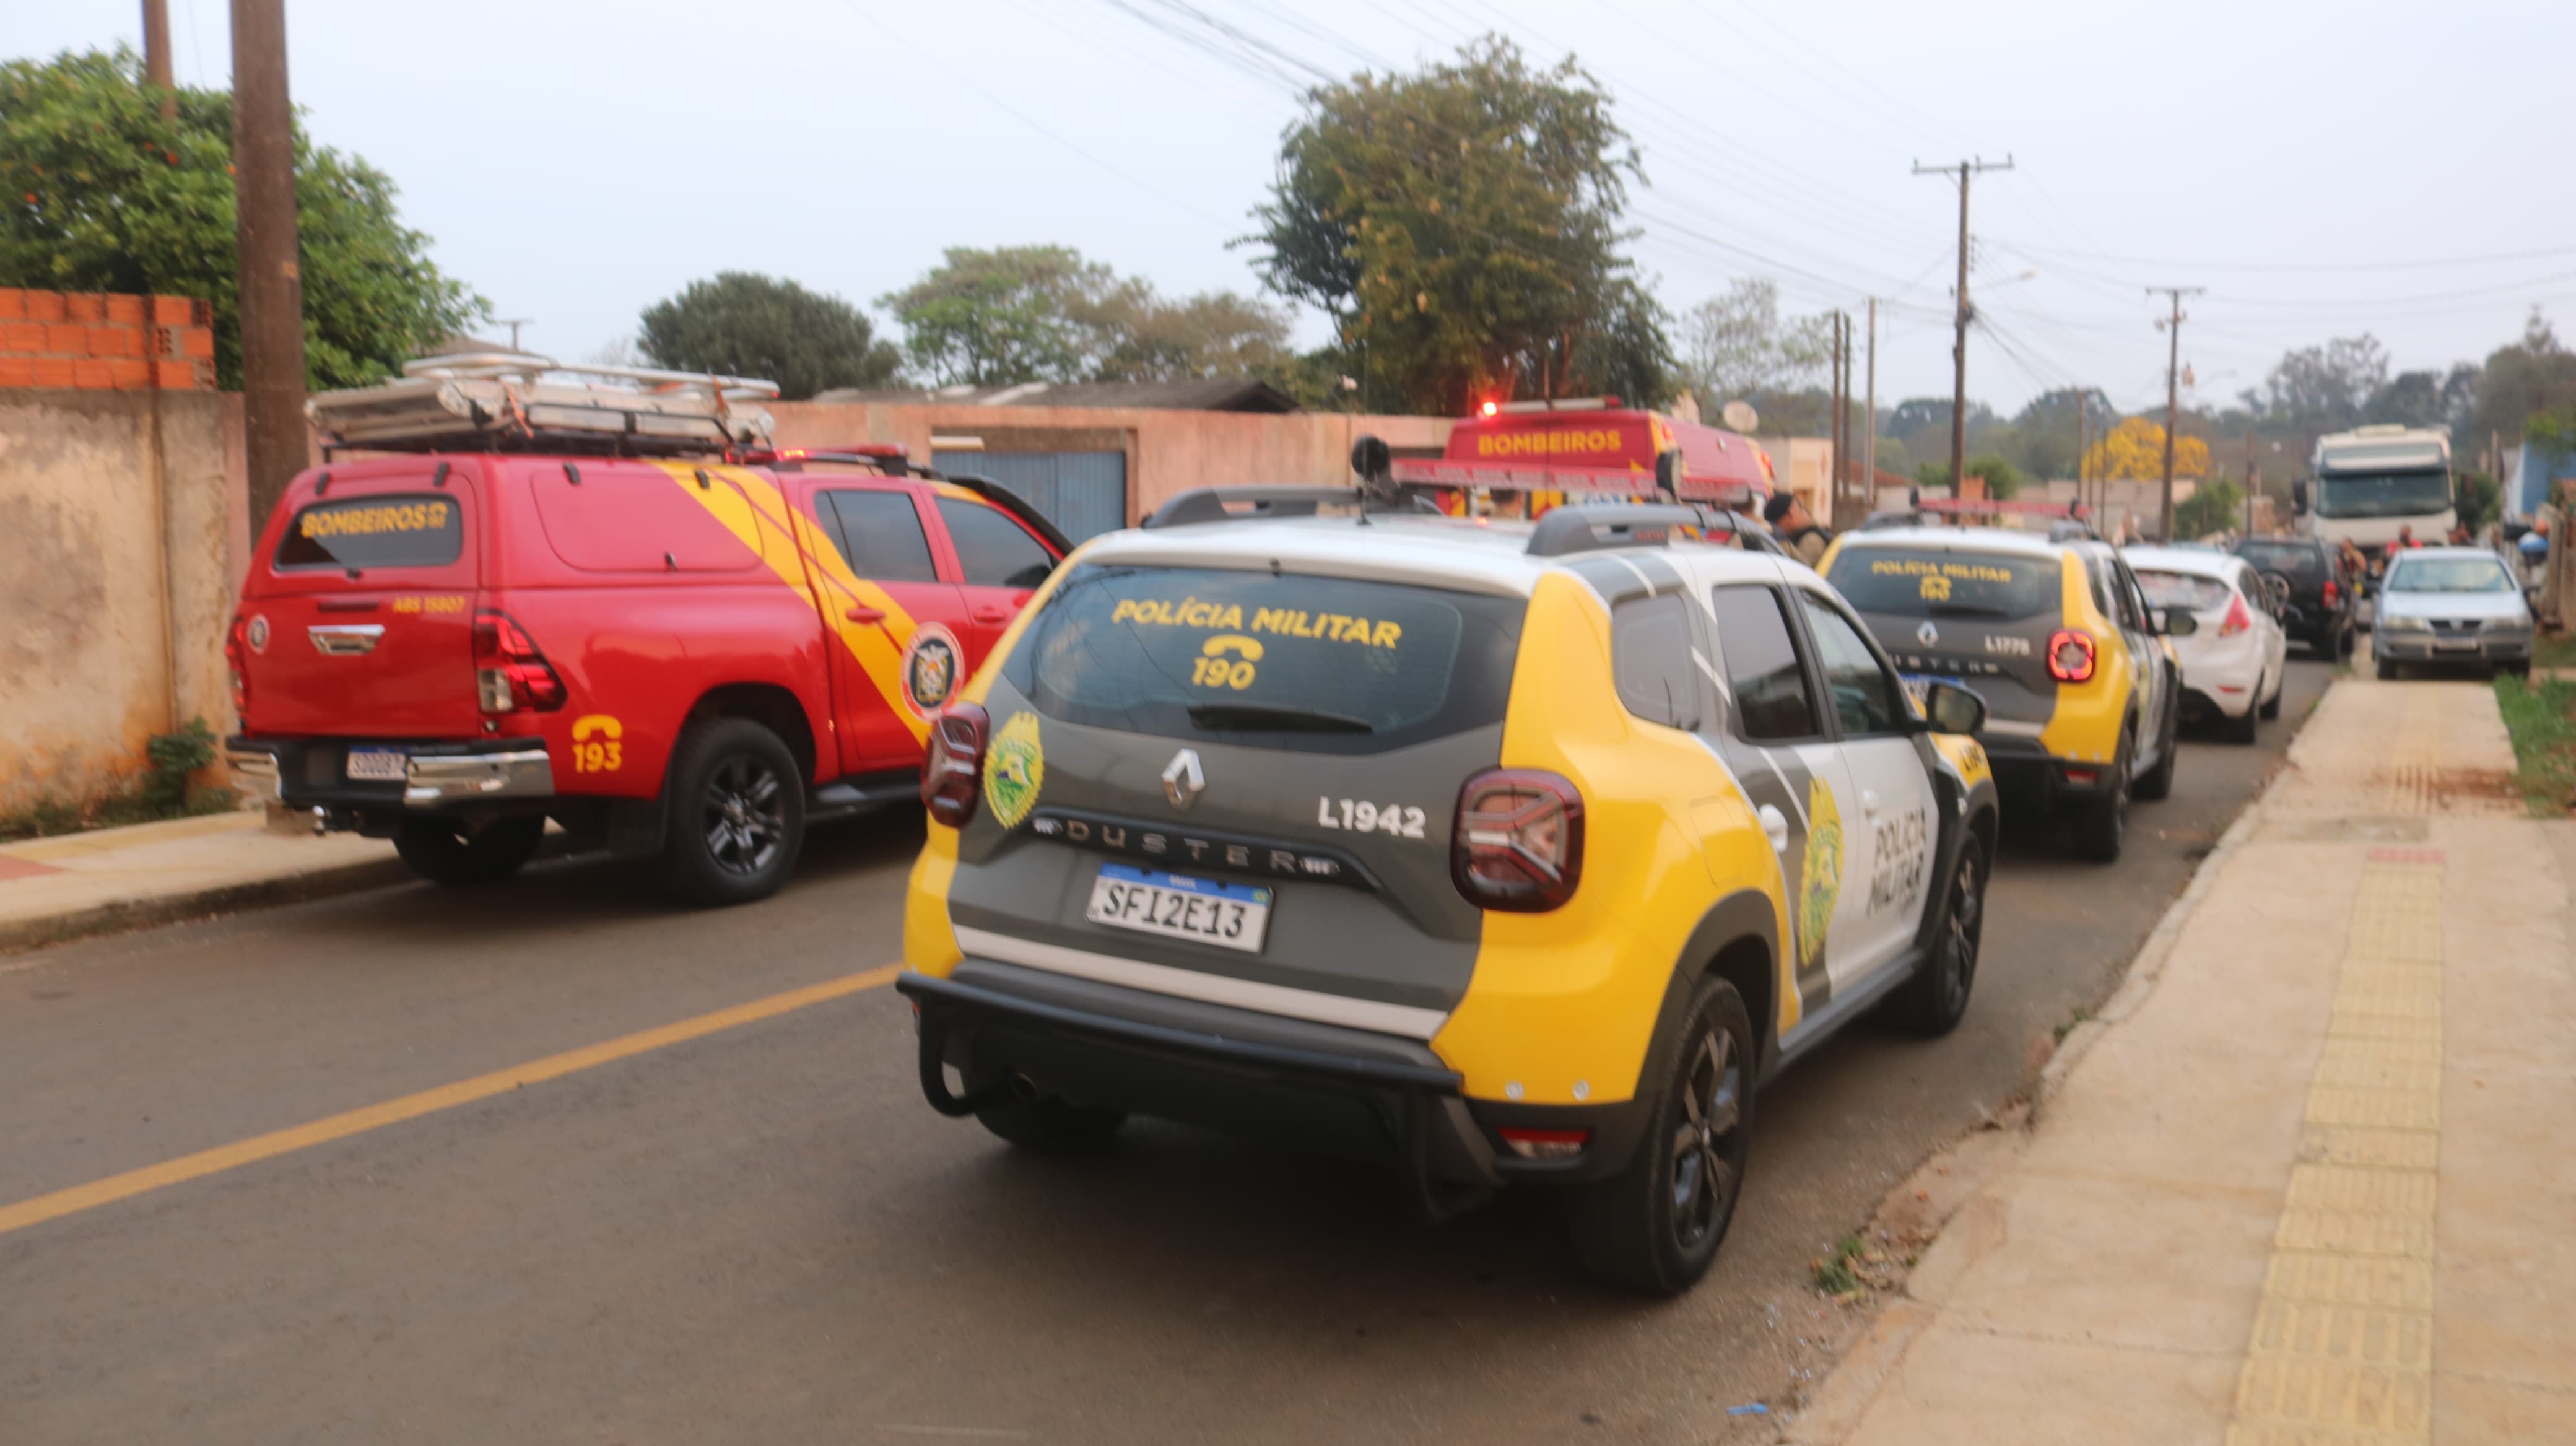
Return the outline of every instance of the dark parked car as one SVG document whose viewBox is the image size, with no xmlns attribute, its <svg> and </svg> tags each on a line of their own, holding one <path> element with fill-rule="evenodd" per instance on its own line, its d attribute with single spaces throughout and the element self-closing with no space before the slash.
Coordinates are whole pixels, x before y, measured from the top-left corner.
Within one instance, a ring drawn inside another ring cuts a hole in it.
<svg viewBox="0 0 2576 1446">
<path fill-rule="evenodd" d="M 2328 659 L 2349 656 L 2355 645 L 2358 580 L 2347 575 L 2334 550 L 2316 538 L 2260 536 L 2242 539 L 2233 551 L 2252 565 L 2282 601 L 2280 620 L 2287 635 Z"/>
</svg>

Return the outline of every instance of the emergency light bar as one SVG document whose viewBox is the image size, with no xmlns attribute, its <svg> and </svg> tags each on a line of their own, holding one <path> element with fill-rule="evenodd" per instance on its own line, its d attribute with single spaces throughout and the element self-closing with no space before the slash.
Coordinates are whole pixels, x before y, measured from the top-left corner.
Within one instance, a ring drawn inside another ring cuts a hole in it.
<svg viewBox="0 0 2576 1446">
<path fill-rule="evenodd" d="M 421 358 L 405 364 L 403 377 L 375 386 L 320 393 L 307 400 L 306 414 L 329 446 L 384 450 L 502 450 L 544 448 L 634 454 L 722 452 L 739 446 L 767 447 L 773 424 L 768 411 L 734 404 L 777 397 L 777 383 L 754 378 L 593 364 L 563 364 L 540 354 L 495 351 Z"/>
</svg>

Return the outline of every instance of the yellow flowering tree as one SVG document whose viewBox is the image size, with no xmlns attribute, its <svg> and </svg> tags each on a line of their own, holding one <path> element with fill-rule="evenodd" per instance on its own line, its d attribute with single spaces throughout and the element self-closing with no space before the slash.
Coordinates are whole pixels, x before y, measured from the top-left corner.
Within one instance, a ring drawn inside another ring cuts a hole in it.
<svg viewBox="0 0 2576 1446">
<path fill-rule="evenodd" d="M 2163 477 L 2163 452 L 2166 436 L 2164 427 L 2140 415 L 2125 419 L 2087 452 L 2085 463 L 2086 476 L 2130 480 L 2151 480 Z M 2210 460 L 2206 442 L 2184 435 L 2176 444 L 2175 475 L 2179 477 L 2203 477 L 2208 475 Z"/>
</svg>

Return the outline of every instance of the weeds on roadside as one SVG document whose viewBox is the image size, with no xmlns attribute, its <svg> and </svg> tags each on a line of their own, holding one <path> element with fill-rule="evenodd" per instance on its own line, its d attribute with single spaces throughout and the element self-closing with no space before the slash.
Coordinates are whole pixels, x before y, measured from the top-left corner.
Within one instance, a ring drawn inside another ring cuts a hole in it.
<svg viewBox="0 0 2576 1446">
<path fill-rule="evenodd" d="M 2509 675 L 2499 675 L 2492 684 L 2517 760 L 2515 782 L 2533 816 L 2563 818 L 2576 803 L 2576 682 L 2557 680 L 2531 682 Z"/>
<path fill-rule="evenodd" d="M 1811 1261 L 1811 1275 L 1816 1288 L 1824 1294 L 1838 1298 L 1851 1296 L 1863 1290 L 1864 1284 L 1853 1264 L 1867 1249 L 1858 1235 L 1846 1235 L 1836 1242 L 1828 1254 Z"/>
<path fill-rule="evenodd" d="M 146 744 L 147 767 L 126 785 L 103 796 L 82 802 L 44 799 L 23 810 L 0 815 L 0 842 L 228 811 L 237 806 L 236 795 L 229 789 L 192 786 L 192 775 L 214 762 L 216 739 L 201 716 L 172 733 L 153 736 Z"/>
</svg>

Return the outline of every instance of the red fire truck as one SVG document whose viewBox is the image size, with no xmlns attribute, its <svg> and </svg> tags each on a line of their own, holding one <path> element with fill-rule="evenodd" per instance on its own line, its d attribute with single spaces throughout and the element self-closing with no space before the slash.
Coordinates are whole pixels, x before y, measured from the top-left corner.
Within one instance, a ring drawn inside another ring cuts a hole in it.
<svg viewBox="0 0 2576 1446">
<path fill-rule="evenodd" d="M 1777 485 L 1768 456 L 1746 436 L 1653 411 L 1626 407 L 1617 396 L 1546 401 L 1489 402 L 1453 428 L 1441 459 L 1396 459 L 1393 479 L 1403 487 L 1435 490 L 1446 510 L 1456 510 L 1475 492 L 1489 495 L 1499 513 L 1535 516 L 1563 502 L 1669 498 L 1755 514 Z"/>
</svg>

